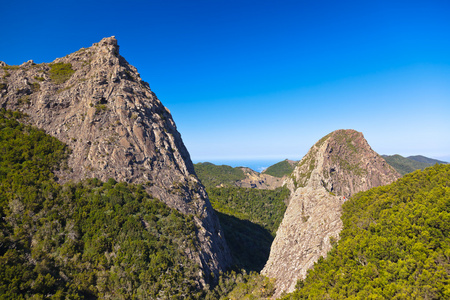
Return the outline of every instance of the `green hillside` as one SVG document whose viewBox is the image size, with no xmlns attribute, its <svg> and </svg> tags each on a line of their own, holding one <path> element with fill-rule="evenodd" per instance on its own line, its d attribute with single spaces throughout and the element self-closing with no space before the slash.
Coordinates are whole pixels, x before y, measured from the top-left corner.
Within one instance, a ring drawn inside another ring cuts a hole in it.
<svg viewBox="0 0 450 300">
<path fill-rule="evenodd" d="M 63 167 L 70 150 L 64 144 L 40 130 L 20 123 L 16 120 L 25 116 L 0 109 L 0 299 L 157 299 L 183 299 L 202 298 L 198 283 L 199 267 L 191 262 L 185 255 L 186 248 L 195 249 L 198 242 L 195 236 L 196 228 L 192 217 L 183 215 L 148 195 L 142 186 L 116 182 L 112 179 L 105 183 L 95 179 L 62 185 L 57 184 L 52 171 Z"/>
<path fill-rule="evenodd" d="M 390 165 L 402 175 L 404 175 L 408 173 L 410 173 L 416 170 L 422 170 L 432 165 L 432 164 L 424 162 L 421 162 L 407 158 L 404 157 L 400 155 L 396 154 L 397 155 L 383 155 L 383 157 L 389 165 Z"/>
<path fill-rule="evenodd" d="M 194 165 L 195 171 L 198 177 L 201 181 L 205 187 L 215 187 L 220 185 L 229 186 L 233 186 L 236 181 L 240 180 L 245 179 L 244 172 L 239 168 L 234 168 L 230 166 L 224 165 L 217 165 L 207 162 L 203 163 L 198 163 Z"/>
<path fill-rule="evenodd" d="M 286 159 L 286 160 L 277 163 L 269 167 L 265 170 L 264 169 L 263 173 L 266 174 L 276 177 L 282 178 L 283 176 L 291 174 L 295 167 Z"/>
<path fill-rule="evenodd" d="M 266 190 L 235 187 L 234 182 L 245 178 L 243 171 L 239 168 L 223 165 L 218 166 L 210 163 L 198 163 L 194 165 L 198 177 L 205 186 L 212 205 L 218 216 L 232 254 L 234 266 L 239 269 L 250 271 L 261 271 L 268 258 L 271 245 L 277 229 L 282 220 L 286 208 L 285 201 L 289 196 L 289 190 L 285 188 L 279 188 L 275 190 Z"/>
<path fill-rule="evenodd" d="M 286 188 L 279 188 L 275 190 L 262 190 L 246 188 L 231 187 L 227 188 L 208 188 L 207 191 L 213 207 L 218 214 L 221 225 L 224 231 L 225 237 L 230 248 L 235 266 L 248 271 L 260 271 L 264 266 L 268 258 L 270 251 L 270 247 L 272 243 L 277 229 L 282 220 L 286 207 L 284 201 L 289 195 L 289 190 Z"/>
<path fill-rule="evenodd" d="M 376 188 L 356 195 L 343 205 L 343 219 L 344 227 L 340 235 L 341 239 L 328 255 L 327 259 L 321 259 L 308 274 L 305 280 L 298 283 L 296 291 L 283 299 L 450 299 L 450 165 L 436 165 L 421 171 L 416 171 L 407 175 L 390 185 Z"/>
</svg>

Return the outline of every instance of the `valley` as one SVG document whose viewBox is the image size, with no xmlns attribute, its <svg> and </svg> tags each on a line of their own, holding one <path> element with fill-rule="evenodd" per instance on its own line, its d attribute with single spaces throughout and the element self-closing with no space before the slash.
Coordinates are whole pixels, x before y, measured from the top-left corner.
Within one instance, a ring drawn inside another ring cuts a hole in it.
<svg viewBox="0 0 450 300">
<path fill-rule="evenodd" d="M 235 167 L 204 162 L 193 164 L 171 114 L 132 65 L 119 54 L 119 44 L 113 36 L 49 63 L 35 64 L 32 60 L 15 67 L 0 63 L 0 299 L 372 299 L 450 299 L 450 195 L 450 164 L 422 156 L 380 155 L 373 150 L 362 133 L 351 129 L 338 129 L 318 139 L 300 161 L 283 160 L 259 172 L 245 166 Z"/>
</svg>

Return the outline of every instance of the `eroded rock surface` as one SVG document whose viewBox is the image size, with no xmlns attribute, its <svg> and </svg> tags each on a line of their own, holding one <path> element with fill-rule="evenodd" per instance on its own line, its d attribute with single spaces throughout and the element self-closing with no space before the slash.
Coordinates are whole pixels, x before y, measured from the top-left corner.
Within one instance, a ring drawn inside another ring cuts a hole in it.
<svg viewBox="0 0 450 300">
<path fill-rule="evenodd" d="M 264 189 L 273 190 L 277 188 L 282 186 L 285 178 L 279 178 L 266 174 L 257 172 L 249 168 L 245 167 L 241 167 L 242 171 L 243 171 L 246 178 L 235 182 L 235 185 L 239 187 L 248 188 Z"/>
<path fill-rule="evenodd" d="M 53 63 L 35 64 L 29 61 L 19 66 L 9 66 L 0 61 L 0 104 L 3 108 L 22 111 L 29 115 L 28 122 L 42 129 L 69 145 L 72 151 L 69 161 L 69 170 L 57 172 L 60 182 L 95 177 L 105 181 L 111 178 L 132 183 L 143 183 L 152 195 L 183 213 L 194 215 L 198 228 L 198 235 L 201 250 L 189 249 L 188 255 L 200 265 L 207 279 L 211 273 L 217 274 L 231 264 L 230 255 L 217 218 L 213 211 L 204 188 L 197 178 L 189 154 L 184 145 L 170 113 L 150 89 L 149 84 L 143 81 L 135 67 L 131 66 L 119 53 L 119 47 L 115 38 L 111 37 L 104 39 L 88 48 L 84 48 L 65 57 L 56 59 Z"/>
<path fill-rule="evenodd" d="M 321 256 L 326 257 L 327 252 L 331 249 L 333 242 L 338 240 L 343 225 L 341 219 L 341 206 L 351 195 L 374 187 L 391 183 L 401 176 L 379 155 L 371 149 L 361 133 L 354 130 L 337 130 L 324 137 L 314 145 L 299 163 L 289 178 L 285 181 L 285 185 L 291 190 L 291 197 L 284 217 L 271 248 L 269 259 L 261 274 L 276 279 L 276 298 L 283 292 L 292 292 L 295 288 L 297 280 L 305 277 L 307 272 Z"/>
</svg>

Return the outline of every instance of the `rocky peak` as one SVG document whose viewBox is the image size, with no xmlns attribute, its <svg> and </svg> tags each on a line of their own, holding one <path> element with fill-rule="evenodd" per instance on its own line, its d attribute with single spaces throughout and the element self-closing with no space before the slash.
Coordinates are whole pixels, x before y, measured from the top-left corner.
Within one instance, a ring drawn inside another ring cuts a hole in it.
<svg viewBox="0 0 450 300">
<path fill-rule="evenodd" d="M 290 178 L 286 180 L 286 184 L 292 191 L 297 187 L 311 186 L 318 187 L 322 186 L 328 191 L 338 195 L 348 197 L 357 192 L 366 190 L 372 187 L 382 185 L 397 179 L 400 175 L 390 166 L 386 162 L 380 155 L 373 151 L 365 139 L 362 133 L 354 130 L 337 130 L 320 139 L 308 152 L 295 169 Z"/>
<path fill-rule="evenodd" d="M 342 228 L 341 213 L 341 205 L 353 194 L 377 186 L 389 184 L 401 176 L 385 162 L 383 158 L 373 151 L 361 133 L 354 130 L 337 130 L 324 137 L 315 144 L 298 164 L 291 175 L 284 183 L 291 191 L 291 197 L 284 217 L 271 248 L 269 259 L 262 272 L 266 276 L 276 278 L 276 295 L 279 296 L 283 291 L 290 292 L 294 290 L 297 280 L 305 277 L 307 272 L 321 256 L 326 257 L 327 252 L 331 249 L 333 241 L 337 241 Z"/>
<path fill-rule="evenodd" d="M 101 47 L 105 47 L 111 51 L 113 51 L 117 53 L 118 55 L 118 50 L 119 48 L 117 40 L 114 35 L 110 37 L 107 37 L 102 39 L 97 45 Z"/>
<path fill-rule="evenodd" d="M 68 164 L 70 169 L 56 173 L 60 182 L 95 177 L 105 181 L 111 178 L 120 181 L 144 184 L 147 190 L 155 197 L 183 213 L 194 215 L 199 229 L 198 234 L 202 249 L 198 252 L 192 251 L 189 255 L 198 262 L 208 276 L 211 272 L 216 274 L 230 264 L 230 257 L 227 246 L 223 238 L 218 220 L 213 211 L 204 188 L 197 178 L 189 155 L 169 111 L 150 89 L 149 84 L 143 81 L 135 67 L 131 66 L 119 53 L 119 47 L 115 37 L 105 38 L 88 48 L 84 48 L 50 63 L 36 64 L 30 61 L 19 66 L 0 65 L 0 107 L 22 111 L 29 115 L 28 122 L 42 129 L 69 145 L 72 151 Z"/>
</svg>

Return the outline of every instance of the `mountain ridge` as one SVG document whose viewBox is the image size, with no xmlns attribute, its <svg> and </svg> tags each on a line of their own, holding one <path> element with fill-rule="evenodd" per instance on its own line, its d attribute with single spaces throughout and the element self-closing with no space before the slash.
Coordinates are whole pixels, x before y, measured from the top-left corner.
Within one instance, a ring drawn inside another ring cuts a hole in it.
<svg viewBox="0 0 450 300">
<path fill-rule="evenodd" d="M 195 169 L 199 177 L 204 185 L 209 188 L 214 187 L 226 187 L 233 186 L 245 188 L 266 189 L 273 190 L 282 186 L 284 177 L 281 178 L 270 175 L 263 172 L 260 173 L 248 167 L 233 167 L 226 165 L 218 165 L 208 162 L 195 163 Z"/>
<path fill-rule="evenodd" d="M 392 166 L 401 174 L 404 175 L 412 172 L 419 169 L 423 170 L 424 169 L 435 164 L 446 164 L 446 162 L 426 157 L 421 155 L 404 157 L 398 154 L 393 155 L 382 155 L 385 160 Z"/>
<path fill-rule="evenodd" d="M 426 157 L 422 155 L 415 155 L 413 156 L 408 156 L 407 158 L 418 162 L 422 162 L 432 164 L 437 164 L 435 163 L 442 164 L 448 164 L 448 162 L 443 161 L 427 157 Z"/>
</svg>

